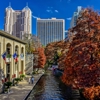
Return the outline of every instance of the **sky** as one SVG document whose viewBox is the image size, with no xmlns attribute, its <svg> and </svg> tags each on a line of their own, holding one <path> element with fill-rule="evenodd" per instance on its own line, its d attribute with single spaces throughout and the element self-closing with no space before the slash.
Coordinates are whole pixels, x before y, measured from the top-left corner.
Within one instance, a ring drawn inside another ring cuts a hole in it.
<svg viewBox="0 0 100 100">
<path fill-rule="evenodd" d="M 65 30 L 69 29 L 70 25 L 70 22 L 74 12 L 75 12 L 78 6 L 82 6 L 83 8 L 90 7 L 97 11 L 100 10 L 100 0 L 2 0 L 2 3 L 0 3 L 0 29 L 4 29 L 4 18 L 5 8 L 9 6 L 9 2 L 11 3 L 11 7 L 15 10 L 22 10 L 26 5 L 28 1 L 28 5 L 32 12 L 32 34 L 36 34 L 36 18 L 43 18 L 43 19 L 55 17 L 59 19 L 65 19 Z"/>
</svg>

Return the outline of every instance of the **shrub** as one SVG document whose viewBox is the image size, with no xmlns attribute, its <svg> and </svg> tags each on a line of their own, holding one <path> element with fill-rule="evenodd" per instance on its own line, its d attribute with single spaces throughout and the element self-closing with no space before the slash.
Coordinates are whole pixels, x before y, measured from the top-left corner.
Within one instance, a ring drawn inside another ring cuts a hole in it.
<svg viewBox="0 0 100 100">
<path fill-rule="evenodd" d="M 23 81 L 23 78 L 25 78 L 25 75 L 23 74 L 21 74 L 20 77 Z"/>
<path fill-rule="evenodd" d="M 7 89 L 11 87 L 12 86 L 12 82 L 7 82 L 3 84 L 8 87 L 7 88 Z"/>
<path fill-rule="evenodd" d="M 19 81 L 21 81 L 21 78 L 15 78 L 14 80 L 14 84 L 18 84 Z"/>
<path fill-rule="evenodd" d="M 34 72 L 33 70 L 32 75 L 36 74 L 35 70 Z"/>
</svg>

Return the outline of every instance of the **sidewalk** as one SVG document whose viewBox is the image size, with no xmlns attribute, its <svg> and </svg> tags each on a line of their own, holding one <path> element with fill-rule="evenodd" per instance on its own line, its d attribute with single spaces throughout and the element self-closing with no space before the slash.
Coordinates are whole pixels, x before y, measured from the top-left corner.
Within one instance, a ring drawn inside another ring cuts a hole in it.
<svg viewBox="0 0 100 100">
<path fill-rule="evenodd" d="M 9 93 L 5 94 L 0 94 L 0 100 L 24 100 L 25 98 L 35 85 L 40 78 L 43 74 L 37 74 L 39 75 L 34 75 L 34 84 L 29 84 L 28 81 L 28 76 L 25 81 L 24 79 L 22 82 L 20 82 L 18 86 L 12 86 L 10 90 L 10 93 L 8 94 Z"/>
</svg>

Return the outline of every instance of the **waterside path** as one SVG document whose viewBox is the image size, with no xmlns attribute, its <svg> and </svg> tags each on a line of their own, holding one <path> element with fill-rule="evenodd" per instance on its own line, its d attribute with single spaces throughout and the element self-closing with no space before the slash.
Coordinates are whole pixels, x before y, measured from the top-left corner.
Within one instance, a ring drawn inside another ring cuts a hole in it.
<svg viewBox="0 0 100 100">
<path fill-rule="evenodd" d="M 34 75 L 34 84 L 29 84 L 28 82 L 28 78 L 30 76 L 27 76 L 27 78 L 24 80 L 20 82 L 18 86 L 12 86 L 9 93 L 4 94 L 0 94 L 0 100 L 24 100 L 29 93 L 33 88 L 37 82 L 43 74 L 42 73 Z"/>
</svg>

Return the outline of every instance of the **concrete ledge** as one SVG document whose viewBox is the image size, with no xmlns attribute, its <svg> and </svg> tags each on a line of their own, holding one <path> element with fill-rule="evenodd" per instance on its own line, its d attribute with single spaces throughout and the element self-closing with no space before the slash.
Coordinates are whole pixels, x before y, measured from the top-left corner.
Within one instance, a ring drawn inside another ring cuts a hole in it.
<svg viewBox="0 0 100 100">
<path fill-rule="evenodd" d="M 23 100 L 27 100 L 28 96 L 29 96 L 36 85 L 43 75 L 43 73 L 34 85 L 32 89 L 31 90 Z"/>
</svg>

